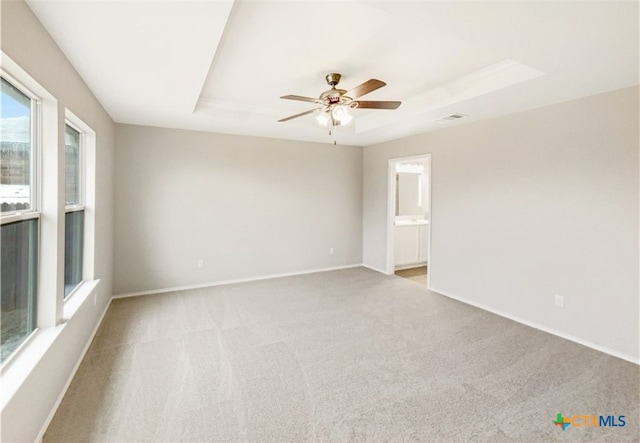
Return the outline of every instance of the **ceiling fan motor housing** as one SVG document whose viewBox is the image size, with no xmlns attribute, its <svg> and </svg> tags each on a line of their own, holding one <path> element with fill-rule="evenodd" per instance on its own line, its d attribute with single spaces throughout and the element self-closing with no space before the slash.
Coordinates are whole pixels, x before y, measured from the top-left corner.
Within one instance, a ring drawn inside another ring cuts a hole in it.
<svg viewBox="0 0 640 443">
<path fill-rule="evenodd" d="M 330 104 L 335 104 L 340 102 L 342 97 L 348 91 L 340 89 L 333 88 L 329 90 L 322 93 L 319 98 L 322 101 L 326 100 Z"/>
<path fill-rule="evenodd" d="M 339 82 L 341 78 L 341 74 L 337 73 L 330 73 L 325 76 L 326 82 L 332 87 L 330 90 L 326 91 L 319 96 L 320 100 L 327 100 L 329 105 L 337 104 L 342 102 L 341 97 L 348 91 L 341 89 L 337 89 L 336 86 Z"/>
</svg>

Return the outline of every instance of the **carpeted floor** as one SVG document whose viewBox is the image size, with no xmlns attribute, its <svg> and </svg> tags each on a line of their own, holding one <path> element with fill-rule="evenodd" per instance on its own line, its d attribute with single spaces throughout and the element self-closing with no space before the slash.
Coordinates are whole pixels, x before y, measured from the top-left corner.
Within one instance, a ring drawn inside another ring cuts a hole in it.
<svg viewBox="0 0 640 443">
<path fill-rule="evenodd" d="M 412 268 L 400 270 L 395 271 L 395 275 L 406 279 L 422 285 L 425 288 L 427 284 L 427 266 L 422 266 L 420 267 Z"/>
<path fill-rule="evenodd" d="M 637 366 L 424 290 L 413 282 L 361 268 L 156 295 L 114 300 L 95 338 L 45 436 L 44 442 L 143 441 L 239 441 L 272 442 L 324 441 L 525 442 L 576 441 L 612 442 L 639 441 L 639 370 Z M 557 415 L 626 415 L 626 427 L 557 427 L 552 424 Z"/>
</svg>

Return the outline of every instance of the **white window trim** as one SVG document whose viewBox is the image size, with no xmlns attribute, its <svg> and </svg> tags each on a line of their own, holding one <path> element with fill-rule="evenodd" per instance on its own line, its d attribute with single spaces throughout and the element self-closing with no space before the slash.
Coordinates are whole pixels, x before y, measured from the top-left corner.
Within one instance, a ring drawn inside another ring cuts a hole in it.
<svg viewBox="0 0 640 443">
<path fill-rule="evenodd" d="M 67 316 L 67 305 L 76 294 L 85 293 L 82 288 L 94 281 L 95 256 L 95 169 L 96 134 L 94 130 L 69 109 L 65 108 L 65 124 L 71 127 L 80 133 L 81 188 L 80 193 L 80 204 L 65 206 L 65 213 L 84 210 L 83 267 L 81 281 L 66 298 L 62 293 L 65 315 Z"/>
<path fill-rule="evenodd" d="M 30 159 L 29 208 L 20 210 L 0 212 L 0 226 L 34 219 L 38 220 L 38 228 L 36 234 L 37 250 L 39 255 L 40 247 L 40 220 L 41 216 L 40 205 L 40 177 L 41 127 L 41 99 L 28 88 L 17 78 L 6 70 L 4 64 L 0 69 L 0 76 L 11 85 L 30 99 L 30 144 L 31 154 Z M 32 341 L 40 329 L 40 325 L 38 317 L 39 305 L 39 284 L 37 290 L 34 301 L 36 312 L 34 328 L 21 342 L 1 364 L 3 368 L 10 364 Z M 36 281 L 39 283 L 40 266 L 38 256 L 38 266 L 36 270 Z"/>
<path fill-rule="evenodd" d="M 6 70 L 3 65 L 0 69 L 0 75 L 8 82 L 31 100 L 30 113 L 30 120 L 31 148 L 30 171 L 30 200 L 29 209 L 10 211 L 0 213 L 0 218 L 4 219 L 9 216 L 26 214 L 31 213 L 40 213 L 40 196 L 39 187 L 40 183 L 39 176 L 41 170 L 40 165 L 41 136 L 40 132 L 41 110 L 41 100 L 39 96 L 35 94 L 17 78 Z"/>
<path fill-rule="evenodd" d="M 25 220 L 36 219 L 40 219 L 40 212 L 30 212 L 20 213 L 12 212 L 6 215 L 2 215 L 0 218 L 0 224 L 3 225 L 17 222 Z"/>
<path fill-rule="evenodd" d="M 37 166 L 36 198 L 35 206 L 37 213 L 23 211 L 2 216 L 2 224 L 39 217 L 39 264 L 38 287 L 36 300 L 38 313 L 35 329 L 0 366 L 0 383 L 3 388 L 0 397 L 0 409 L 4 409 L 12 400 L 22 385 L 34 372 L 42 358 L 49 352 L 68 326 L 66 321 L 87 313 L 88 300 L 92 297 L 94 306 L 99 298 L 100 280 L 94 279 L 95 254 L 95 221 L 96 133 L 88 127 L 80 127 L 86 135 L 85 142 L 85 233 L 85 245 L 83 277 L 87 282 L 63 303 L 64 285 L 64 233 L 65 213 L 64 188 L 64 151 L 59 148 L 64 145 L 63 130 L 63 119 L 56 99 L 6 54 L 0 50 L 0 71 L 13 84 L 19 84 L 40 98 L 38 129 L 36 133 L 39 149 L 34 165 Z M 75 123 L 74 115 L 67 110 L 66 116 Z"/>
<path fill-rule="evenodd" d="M 67 126 L 78 132 L 78 151 L 79 173 L 79 189 L 78 195 L 79 203 L 68 205 L 66 203 L 66 159 L 65 162 L 65 176 L 64 180 L 65 184 L 65 218 L 68 213 L 83 211 L 85 210 L 85 167 L 84 163 L 85 157 L 84 152 L 85 148 L 84 143 L 85 141 L 84 132 L 71 121 L 70 121 L 65 112 L 65 120 L 64 135 L 66 138 L 66 132 Z M 84 251 L 85 247 L 84 243 L 86 232 L 83 232 L 83 262 L 82 277 L 67 296 L 63 292 L 64 304 L 75 294 L 76 294 L 86 281 L 84 269 Z M 66 154 L 66 141 L 65 143 L 65 156 Z M 76 121 L 79 121 L 76 116 Z"/>
<path fill-rule="evenodd" d="M 0 214 L 1 225 L 25 220 L 38 219 L 38 262 L 36 304 L 37 316 L 34 329 L 0 366 L 1 374 L 21 356 L 42 333 L 43 328 L 56 325 L 62 314 L 62 304 L 57 301 L 57 289 L 52 292 L 51 288 L 58 288 L 58 271 L 59 263 L 56 256 L 59 252 L 60 231 L 59 227 L 58 212 L 55 208 L 56 201 L 45 204 L 46 200 L 43 196 L 45 189 L 44 183 L 51 183 L 51 176 L 57 177 L 57 171 L 48 171 L 55 168 L 44 168 L 46 153 L 57 152 L 58 138 L 58 101 L 44 88 L 6 54 L 0 50 L 0 71 L 3 77 L 15 87 L 32 99 L 32 122 L 31 207 L 27 210 L 13 211 Z"/>
</svg>

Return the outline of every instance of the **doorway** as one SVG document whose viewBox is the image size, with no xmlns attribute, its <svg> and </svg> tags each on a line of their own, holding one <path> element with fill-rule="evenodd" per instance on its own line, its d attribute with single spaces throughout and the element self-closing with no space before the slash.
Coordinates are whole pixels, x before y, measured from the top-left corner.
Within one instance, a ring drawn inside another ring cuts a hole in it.
<svg viewBox="0 0 640 443">
<path fill-rule="evenodd" d="M 425 286 L 429 287 L 430 274 L 429 270 L 431 237 L 432 214 L 431 207 L 431 154 L 425 154 L 417 156 L 390 159 L 388 165 L 388 206 L 387 229 L 387 274 L 394 274 Z"/>
</svg>

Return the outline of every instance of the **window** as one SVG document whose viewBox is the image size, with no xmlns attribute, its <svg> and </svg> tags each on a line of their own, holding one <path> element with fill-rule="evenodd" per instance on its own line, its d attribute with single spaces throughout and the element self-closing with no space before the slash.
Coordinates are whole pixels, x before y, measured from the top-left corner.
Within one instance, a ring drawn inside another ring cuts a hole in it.
<svg viewBox="0 0 640 443">
<path fill-rule="evenodd" d="M 36 328 L 36 309 L 38 269 L 38 251 L 39 213 L 37 209 L 36 164 L 37 143 L 36 128 L 38 100 L 15 82 L 3 75 L 1 79 L 0 97 L 0 204 L 1 278 L 0 286 L 1 290 L 1 353 L 0 362 L 4 361 Z"/>
<path fill-rule="evenodd" d="M 84 223 L 83 153 L 82 146 L 82 134 L 68 123 L 65 127 L 65 260 L 64 283 L 64 297 L 66 298 L 83 281 Z"/>
<path fill-rule="evenodd" d="M 35 163 L 32 155 L 33 129 L 33 106 L 32 99 L 2 77 L 1 82 L 1 114 L 2 124 L 0 183 L 1 212 L 5 213 L 22 211 L 31 209 L 34 205 L 33 181 L 34 175 L 32 170 Z"/>
<path fill-rule="evenodd" d="M 3 369 L 24 356 L 27 360 L 43 352 L 38 346 L 30 346 L 28 342 L 40 331 L 59 325 L 66 318 L 71 318 L 98 282 L 80 287 L 81 282 L 94 279 L 95 252 L 95 159 L 96 133 L 67 108 L 62 116 L 56 99 L 7 55 L 0 51 L 2 57 L 0 111 L 0 263 L 1 312 L 0 327 L 1 354 L 0 363 Z M 74 290 L 79 295 L 70 303 L 63 303 Z M 65 230 L 65 237 L 58 236 L 63 225 Z M 60 144 L 60 135 L 64 135 L 64 148 Z M 61 118 L 65 119 L 66 125 L 59 124 Z M 61 205 L 62 197 L 65 203 L 63 212 Z"/>
</svg>

